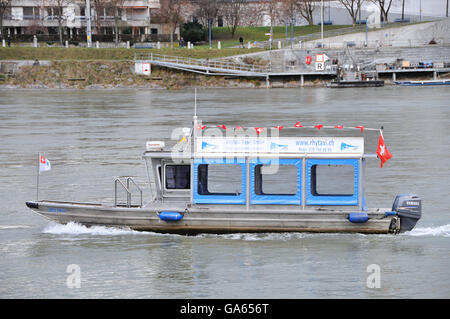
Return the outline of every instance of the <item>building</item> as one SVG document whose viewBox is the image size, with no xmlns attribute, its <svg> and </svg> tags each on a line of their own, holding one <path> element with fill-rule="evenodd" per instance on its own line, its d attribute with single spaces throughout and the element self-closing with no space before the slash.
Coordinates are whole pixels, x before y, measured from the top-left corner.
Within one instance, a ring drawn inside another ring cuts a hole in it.
<svg viewBox="0 0 450 319">
<path fill-rule="evenodd" d="M 1 37 L 10 37 L 16 40 L 26 41 L 36 35 L 42 39 L 57 40 L 61 28 L 64 39 L 86 41 L 87 16 L 86 11 L 86 1 L 80 0 L 0 0 L 0 2 L 9 2 L 3 13 Z M 137 41 L 152 40 L 158 40 L 163 37 L 167 28 L 163 24 L 153 23 L 151 18 L 154 12 L 160 8 L 160 0 L 90 0 L 91 26 L 93 41 L 112 41 L 117 30 L 123 40 L 133 39 Z"/>
</svg>

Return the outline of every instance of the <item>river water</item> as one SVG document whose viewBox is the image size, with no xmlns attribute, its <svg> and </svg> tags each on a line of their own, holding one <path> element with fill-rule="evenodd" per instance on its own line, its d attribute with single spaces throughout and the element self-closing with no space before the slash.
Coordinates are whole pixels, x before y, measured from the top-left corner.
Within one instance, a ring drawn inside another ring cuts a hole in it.
<svg viewBox="0 0 450 319">
<path fill-rule="evenodd" d="M 390 207 L 396 194 L 417 193 L 423 198 L 423 217 L 412 232 L 400 235 L 320 234 L 286 233 L 179 236 L 101 227 L 87 228 L 78 224 L 58 225 L 32 213 L 25 205 L 25 201 L 36 199 L 37 156 L 39 151 L 52 162 L 52 170 L 40 175 L 39 199 L 113 203 L 115 176 L 133 176 L 142 186 L 146 181 L 146 172 L 141 156 L 147 140 L 168 139 L 173 128 L 190 125 L 193 113 L 193 91 L 103 90 L 8 90 L 0 91 L 0 297 L 6 298 L 450 298 L 450 169 L 450 89 L 443 87 L 413 88 L 401 87 L 359 89 L 216 89 L 198 90 L 198 114 L 202 121 L 247 126 L 292 126 L 297 120 L 309 126 L 314 124 L 379 127 L 383 124 L 386 143 L 394 157 L 381 169 L 376 158 L 369 162 L 366 182 L 368 207 Z M 79 286 L 69 279 L 75 268 L 80 276 Z M 379 285 L 371 286 L 372 279 L 379 274 Z M 145 187 L 145 198 L 149 199 L 149 188 Z"/>
</svg>

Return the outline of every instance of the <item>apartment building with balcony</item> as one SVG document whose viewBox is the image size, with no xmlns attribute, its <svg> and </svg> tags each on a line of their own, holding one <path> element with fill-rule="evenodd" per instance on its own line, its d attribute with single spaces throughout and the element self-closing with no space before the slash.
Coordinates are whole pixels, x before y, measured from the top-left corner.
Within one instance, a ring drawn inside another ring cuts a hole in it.
<svg viewBox="0 0 450 319">
<path fill-rule="evenodd" d="M 168 29 L 164 24 L 152 22 L 152 16 L 160 7 L 160 0 L 73 0 L 8 0 L 8 5 L 4 11 L 2 22 L 3 28 L 0 28 L 0 38 L 10 38 L 18 40 L 26 40 L 36 35 L 40 37 L 59 35 L 60 25 L 65 39 L 77 39 L 85 42 L 87 22 L 86 2 L 90 1 L 91 28 L 93 40 L 107 41 L 112 39 L 116 31 L 124 38 L 131 38 L 137 41 L 154 40 L 164 36 Z"/>
</svg>

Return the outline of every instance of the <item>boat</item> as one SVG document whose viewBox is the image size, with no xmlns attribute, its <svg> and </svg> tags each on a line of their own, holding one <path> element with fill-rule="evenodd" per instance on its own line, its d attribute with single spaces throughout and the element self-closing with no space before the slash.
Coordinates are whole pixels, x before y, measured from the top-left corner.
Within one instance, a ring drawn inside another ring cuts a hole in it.
<svg viewBox="0 0 450 319">
<path fill-rule="evenodd" d="M 334 80 L 329 83 L 329 87 L 334 88 L 338 88 L 359 87 L 380 87 L 384 86 L 384 80 L 364 80 L 366 81 L 360 80 L 353 80 L 355 81 L 347 80 Z"/>
<path fill-rule="evenodd" d="M 380 87 L 384 86 L 384 80 L 380 80 L 376 78 L 376 74 L 373 72 L 365 71 L 361 71 L 343 70 L 339 66 L 337 74 L 337 78 L 331 81 L 328 85 L 328 87 L 335 88 L 363 87 Z"/>
<path fill-rule="evenodd" d="M 421 86 L 440 85 L 450 85 L 450 79 L 446 79 L 442 80 L 434 80 L 414 81 L 394 81 L 395 84 L 403 86 Z"/>
<path fill-rule="evenodd" d="M 351 127 L 317 125 L 304 127 L 298 123 L 291 127 L 240 127 L 230 128 L 225 125 L 205 125 L 194 116 L 193 126 L 179 130 L 180 134 L 172 147 L 166 147 L 166 141 L 147 141 L 143 158 L 147 171 L 151 195 L 148 202 L 144 203 L 142 189 L 131 177 L 124 179 L 115 178 L 115 203 L 107 204 L 44 200 L 27 201 L 25 205 L 35 212 L 53 221 L 63 224 L 73 222 L 88 226 L 99 225 L 154 232 L 187 234 L 212 233 L 263 232 L 375 233 L 394 234 L 411 230 L 421 217 L 422 204 L 419 196 L 414 194 L 402 194 L 395 197 L 392 208 L 366 208 L 365 190 L 366 161 L 376 159 L 375 151 L 382 131 L 361 126 Z M 117 195 L 120 189 L 125 190 L 126 198 L 122 199 Z"/>
</svg>

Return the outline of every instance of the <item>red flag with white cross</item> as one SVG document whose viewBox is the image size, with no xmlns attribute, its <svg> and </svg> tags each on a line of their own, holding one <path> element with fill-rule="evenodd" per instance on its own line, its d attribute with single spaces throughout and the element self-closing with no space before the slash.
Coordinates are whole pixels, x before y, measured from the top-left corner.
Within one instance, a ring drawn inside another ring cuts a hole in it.
<svg viewBox="0 0 450 319">
<path fill-rule="evenodd" d="M 387 148 L 385 143 L 384 140 L 382 132 L 380 130 L 380 132 L 377 149 L 376 153 L 381 161 L 381 168 L 382 168 L 385 162 L 392 158 L 392 155 Z"/>
</svg>

